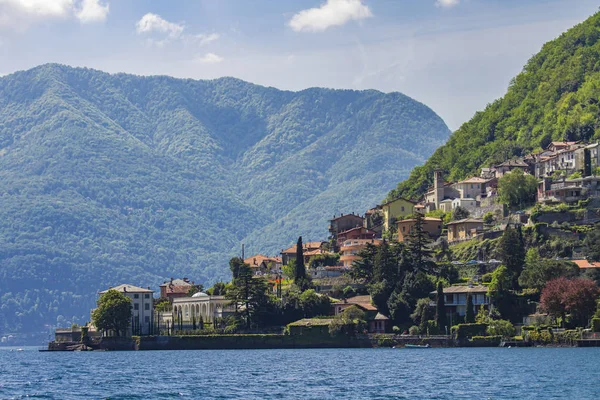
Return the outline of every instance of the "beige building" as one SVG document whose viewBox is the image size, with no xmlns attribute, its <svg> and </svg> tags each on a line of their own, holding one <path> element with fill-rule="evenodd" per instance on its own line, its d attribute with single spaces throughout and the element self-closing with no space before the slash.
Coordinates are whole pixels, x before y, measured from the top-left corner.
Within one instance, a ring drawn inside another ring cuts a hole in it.
<svg viewBox="0 0 600 400">
<path fill-rule="evenodd" d="M 469 240 L 478 234 L 483 232 L 483 220 L 468 218 L 462 220 L 454 221 L 447 224 L 448 234 L 448 242 L 460 241 L 465 240 Z"/>
<path fill-rule="evenodd" d="M 431 238 L 436 238 L 441 235 L 442 227 L 442 220 L 438 218 L 424 217 L 422 226 L 424 231 L 428 233 Z M 397 222 L 398 228 L 398 241 L 403 243 L 413 230 L 416 223 L 416 219 L 408 219 L 402 220 Z"/>
</svg>

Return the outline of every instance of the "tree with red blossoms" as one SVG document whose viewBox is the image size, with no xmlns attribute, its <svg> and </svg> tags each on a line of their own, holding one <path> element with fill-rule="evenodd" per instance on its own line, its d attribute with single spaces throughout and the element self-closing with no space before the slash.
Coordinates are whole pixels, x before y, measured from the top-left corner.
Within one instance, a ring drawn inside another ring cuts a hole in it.
<svg viewBox="0 0 600 400">
<path fill-rule="evenodd" d="M 599 289 L 593 280 L 579 278 L 570 280 L 563 277 L 558 278 L 548 281 L 541 294 L 540 309 L 555 318 L 561 318 L 564 324 L 566 315 L 570 313 L 571 321 L 581 326 L 587 325 L 589 319 L 594 313 L 596 306 Z"/>
</svg>

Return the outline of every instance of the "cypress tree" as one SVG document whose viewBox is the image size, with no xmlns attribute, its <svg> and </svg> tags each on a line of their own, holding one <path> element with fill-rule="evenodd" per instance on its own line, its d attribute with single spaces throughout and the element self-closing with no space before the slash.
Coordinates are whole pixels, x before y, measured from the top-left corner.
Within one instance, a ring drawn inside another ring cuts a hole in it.
<svg viewBox="0 0 600 400">
<path fill-rule="evenodd" d="M 473 295 L 469 294 L 467 296 L 465 320 L 466 323 L 474 323 L 475 321 L 474 307 L 473 302 L 472 296 Z"/>
<path fill-rule="evenodd" d="M 199 329 L 202 330 L 204 329 L 204 321 L 202 315 L 200 315 L 199 320 Z"/>
<path fill-rule="evenodd" d="M 447 320 L 446 315 L 445 304 L 445 300 L 443 292 L 443 285 L 441 281 L 437 284 L 436 305 L 436 312 L 435 319 L 437 324 L 439 328 L 442 332 L 446 332 Z"/>
<path fill-rule="evenodd" d="M 294 282 L 300 289 L 302 291 L 306 290 L 309 286 L 308 281 L 306 274 L 306 270 L 304 262 L 303 245 L 302 240 L 302 236 L 300 236 L 297 241 L 296 256 L 296 267 L 294 273 Z"/>
</svg>

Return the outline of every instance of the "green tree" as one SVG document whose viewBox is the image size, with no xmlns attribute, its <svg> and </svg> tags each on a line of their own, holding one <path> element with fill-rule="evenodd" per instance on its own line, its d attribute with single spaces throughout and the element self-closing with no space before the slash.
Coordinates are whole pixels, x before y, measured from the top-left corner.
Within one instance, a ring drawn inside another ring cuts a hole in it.
<svg viewBox="0 0 600 400">
<path fill-rule="evenodd" d="M 474 307 L 472 295 L 468 293 L 467 297 L 466 306 L 465 323 L 474 323 L 475 321 Z"/>
<path fill-rule="evenodd" d="M 589 260 L 597 262 L 600 261 L 600 227 L 596 225 L 595 229 L 587 234 L 583 242 L 586 255 Z"/>
<path fill-rule="evenodd" d="M 131 300 L 122 293 L 113 289 L 110 289 L 101 295 L 97 303 L 97 307 L 92 313 L 92 321 L 97 329 L 105 332 L 111 330 L 115 332 L 116 336 L 125 335 L 127 329 L 131 322 L 132 315 L 131 304 Z"/>
<path fill-rule="evenodd" d="M 486 329 L 486 333 L 491 336 L 501 336 L 504 338 L 512 338 L 515 334 L 515 329 L 513 325 L 510 321 L 504 320 L 488 320 L 488 326 Z"/>
<path fill-rule="evenodd" d="M 324 295 L 317 294 L 314 289 L 308 289 L 302 293 L 299 297 L 300 305 L 305 318 L 311 318 L 317 316 L 321 316 L 328 315 L 330 311 L 331 306 L 331 302 L 328 296 Z"/>
<path fill-rule="evenodd" d="M 525 173 L 520 169 L 517 168 L 501 177 L 498 182 L 498 198 L 501 203 L 514 207 L 524 208 L 523 206 L 535 202 L 537 190 L 537 179 L 533 176 Z"/>
<path fill-rule="evenodd" d="M 411 314 L 411 318 L 415 325 L 419 327 L 419 332 L 427 332 L 428 325 L 429 321 L 434 318 L 434 309 L 430 306 L 430 302 L 431 302 L 429 298 L 422 298 L 417 301 L 414 312 Z"/>
<path fill-rule="evenodd" d="M 499 242 L 498 249 L 499 256 L 507 270 L 511 280 L 511 288 L 518 288 L 518 278 L 524 268 L 525 262 L 525 246 L 520 225 L 515 228 L 508 224 Z"/>
<path fill-rule="evenodd" d="M 230 259 L 229 264 L 231 273 L 234 280 L 238 278 L 239 272 L 245 264 L 243 259 L 239 257 L 234 257 Z"/>
<path fill-rule="evenodd" d="M 520 286 L 526 288 L 531 288 L 541 290 L 546 284 L 550 280 L 560 277 L 572 278 L 579 275 L 579 268 L 572 262 L 564 260 L 538 260 L 538 261 L 528 260 L 518 280 Z"/>
<path fill-rule="evenodd" d="M 411 231 L 406 240 L 406 249 L 411 261 L 413 265 L 413 270 L 420 271 L 430 272 L 435 269 L 435 264 L 431 258 L 433 252 L 430 248 L 431 240 L 428 234 L 423 228 L 424 220 L 424 216 L 420 213 L 416 213 L 413 217 L 415 219 L 415 223 Z"/>
<path fill-rule="evenodd" d="M 268 305 L 267 284 L 263 278 L 253 278 L 253 273 L 249 265 L 242 262 L 240 266 L 238 262 L 235 270 L 237 277 L 232 280 L 232 284 L 225 296 L 236 307 L 236 314 L 238 314 L 239 306 L 243 304 L 243 317 L 245 321 L 246 328 L 250 329 L 252 325 L 259 325 L 262 320 L 264 312 Z"/>
<path fill-rule="evenodd" d="M 204 286 L 201 284 L 192 284 L 189 289 L 187 293 L 187 296 L 191 296 L 195 294 L 196 293 L 201 292 L 204 290 Z"/>
<path fill-rule="evenodd" d="M 460 206 L 458 206 L 452 210 L 452 221 L 456 221 L 468 218 L 470 214 L 469 215 L 469 211 L 465 208 Z"/>
<path fill-rule="evenodd" d="M 360 258 L 353 262 L 352 266 L 348 274 L 353 280 L 368 284 L 373 281 L 374 261 L 379 247 L 371 243 L 368 243 L 358 254 Z"/>
<path fill-rule="evenodd" d="M 437 285 L 436 300 L 436 308 L 435 319 L 438 326 L 441 331 L 446 331 L 447 324 L 447 320 L 445 304 L 445 299 L 443 291 L 443 285 L 440 280 Z"/>
<path fill-rule="evenodd" d="M 294 283 L 303 291 L 310 287 L 310 283 L 309 279 L 306 274 L 306 269 L 304 261 L 304 256 L 302 239 L 301 235 L 298 239 L 296 249 L 295 271 L 294 276 Z"/>
</svg>

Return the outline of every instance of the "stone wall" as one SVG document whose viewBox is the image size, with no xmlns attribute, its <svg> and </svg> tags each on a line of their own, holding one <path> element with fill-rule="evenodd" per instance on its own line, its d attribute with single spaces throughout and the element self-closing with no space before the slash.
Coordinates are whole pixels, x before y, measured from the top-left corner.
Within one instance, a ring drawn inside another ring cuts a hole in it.
<svg viewBox="0 0 600 400">
<path fill-rule="evenodd" d="M 294 336 L 278 334 L 257 334 L 255 335 L 210 335 L 188 336 L 145 336 L 136 338 L 136 350 L 178 350 L 221 349 L 277 349 L 300 348 L 360 348 L 371 347 L 370 340 L 363 338 L 354 338 L 346 336 L 332 337 L 328 335 L 318 336 Z"/>
</svg>

